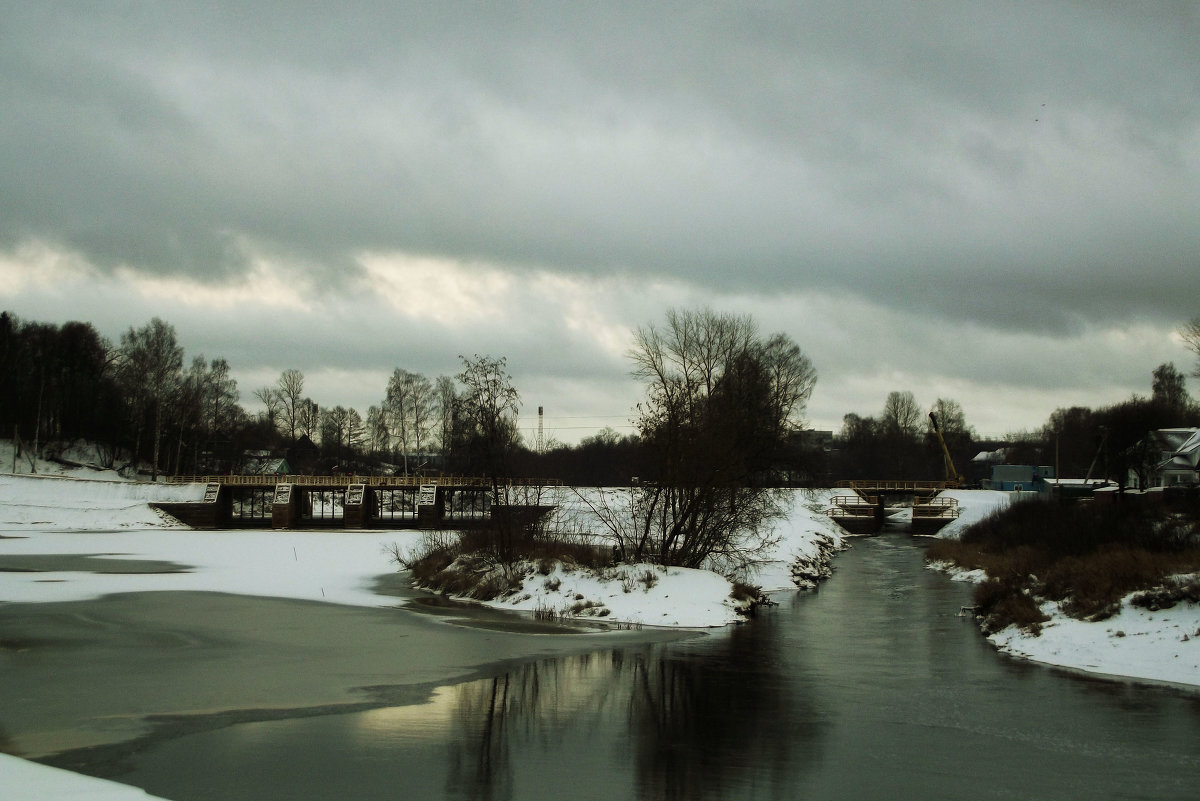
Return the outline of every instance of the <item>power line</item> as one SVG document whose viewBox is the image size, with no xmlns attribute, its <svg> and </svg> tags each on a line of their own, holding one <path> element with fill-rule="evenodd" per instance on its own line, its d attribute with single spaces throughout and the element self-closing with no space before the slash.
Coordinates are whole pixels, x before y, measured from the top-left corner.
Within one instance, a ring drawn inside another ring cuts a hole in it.
<svg viewBox="0 0 1200 801">
<path fill-rule="evenodd" d="M 551 431 L 576 430 L 591 430 L 597 428 L 597 426 L 554 426 L 552 427 L 548 427 Z M 610 428 L 635 429 L 638 426 L 630 425 L 621 425 L 617 426 L 606 426 Z"/>
</svg>

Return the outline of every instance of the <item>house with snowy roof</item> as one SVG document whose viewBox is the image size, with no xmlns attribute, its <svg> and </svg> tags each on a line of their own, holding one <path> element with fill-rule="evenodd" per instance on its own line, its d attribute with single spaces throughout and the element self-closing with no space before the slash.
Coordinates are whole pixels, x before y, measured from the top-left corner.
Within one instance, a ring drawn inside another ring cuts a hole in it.
<svg viewBox="0 0 1200 801">
<path fill-rule="evenodd" d="M 283 475 L 291 472 L 289 464 L 286 458 L 281 458 L 273 455 L 268 451 L 247 451 L 244 455 L 245 461 L 242 473 L 246 475 Z"/>
<path fill-rule="evenodd" d="M 1195 485 L 1200 482 L 1200 428 L 1173 428 L 1154 431 L 1150 435 L 1152 441 L 1157 447 L 1162 457 L 1154 471 L 1157 485 L 1167 487 L 1172 486 Z"/>
</svg>

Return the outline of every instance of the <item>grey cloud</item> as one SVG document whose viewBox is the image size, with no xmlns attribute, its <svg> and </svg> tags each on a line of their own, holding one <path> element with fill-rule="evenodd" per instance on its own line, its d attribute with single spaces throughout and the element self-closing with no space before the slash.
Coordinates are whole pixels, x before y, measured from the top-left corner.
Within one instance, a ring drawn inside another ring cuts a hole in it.
<svg viewBox="0 0 1200 801">
<path fill-rule="evenodd" d="M 1193 299 L 1169 289 L 1194 272 L 1200 247 L 1200 33 L 1194 4 L 1162 3 L 1132 11 L 1122 4 L 968 6 L 958 3 L 741 6 L 697 3 L 681 10 L 641 3 L 485 5 L 362 2 L 341 4 L 124 4 L 5 3 L 0 97 L 12 122 L 0 134 L 1 245 L 38 238 L 76 248 L 100 266 L 128 264 L 147 271 L 227 276 L 245 266 L 241 240 L 282 255 L 299 268 L 335 277 L 353 269 L 355 252 L 390 249 L 495 263 L 512 269 L 676 277 L 719 291 L 833 290 L 999 328 L 1071 333 L 1087 318 L 1191 317 Z M 1146 185 L 1128 186 L 1133 163 Z"/>
</svg>

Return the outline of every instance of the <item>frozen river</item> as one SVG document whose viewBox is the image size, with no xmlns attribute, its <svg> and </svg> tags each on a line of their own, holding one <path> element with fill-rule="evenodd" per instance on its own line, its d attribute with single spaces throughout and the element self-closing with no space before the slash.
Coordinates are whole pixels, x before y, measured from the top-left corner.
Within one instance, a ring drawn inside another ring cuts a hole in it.
<svg viewBox="0 0 1200 801">
<path fill-rule="evenodd" d="M 921 549 L 904 534 L 861 540 L 838 558 L 836 576 L 813 595 L 788 595 L 752 623 L 698 638 L 632 644 L 606 644 L 594 650 L 492 664 L 471 680 L 413 693 L 377 687 L 359 703 L 269 708 L 164 720 L 134 748 L 84 749 L 49 760 L 140 786 L 173 801 L 251 799 L 615 799 L 909 798 L 946 799 L 1182 798 L 1192 795 L 1200 768 L 1200 692 L 1084 676 L 1019 661 L 995 652 L 958 613 L 971 591 L 923 568 Z M 270 663 L 281 683 L 305 674 L 310 654 L 292 648 Z M 496 636 L 482 630 L 463 633 L 480 641 Z"/>
</svg>

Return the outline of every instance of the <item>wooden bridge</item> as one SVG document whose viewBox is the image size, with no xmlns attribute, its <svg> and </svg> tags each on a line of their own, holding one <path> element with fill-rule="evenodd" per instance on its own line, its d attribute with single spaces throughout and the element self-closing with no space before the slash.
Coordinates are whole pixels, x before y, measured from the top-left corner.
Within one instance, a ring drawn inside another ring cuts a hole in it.
<svg viewBox="0 0 1200 801">
<path fill-rule="evenodd" d="M 853 494 L 834 496 L 827 514 L 845 529 L 854 533 L 876 533 L 882 530 L 889 517 L 903 510 L 900 506 L 888 507 L 887 496 L 912 495 L 910 531 L 914 534 L 933 534 L 960 515 L 957 499 L 937 496 L 942 490 L 955 487 L 953 482 L 921 481 L 856 480 L 838 482 L 837 487 L 853 490 Z"/>
<path fill-rule="evenodd" d="M 912 494 L 916 496 L 932 496 L 944 490 L 957 488 L 957 483 L 944 481 L 917 481 L 864 479 L 839 481 L 835 484 L 835 488 L 843 488 L 852 489 L 857 492 L 876 495 L 881 494 Z"/>
<path fill-rule="evenodd" d="M 297 475 L 285 474 L 231 475 L 180 475 L 168 477 L 166 482 L 178 484 L 219 484 L 223 486 L 273 486 L 284 484 L 307 487 L 345 487 L 356 484 L 374 487 L 394 487 L 417 488 L 421 486 L 434 484 L 448 488 L 491 488 L 493 480 L 489 477 L 448 475 L 426 476 L 415 475 L 387 476 L 363 476 L 351 474 L 337 475 Z M 505 478 L 496 480 L 501 487 L 522 487 L 561 486 L 561 479 L 525 478 Z"/>
<path fill-rule="evenodd" d="M 440 528 L 477 526 L 503 515 L 529 521 L 549 512 L 554 505 L 544 503 L 544 491 L 562 486 L 559 479 L 507 478 L 497 480 L 476 476 L 232 475 L 170 476 L 168 483 L 203 485 L 203 500 L 187 503 L 159 503 L 154 506 L 196 528 L 270 527 L 275 528 Z M 500 488 L 500 498 L 493 498 L 493 486 Z"/>
</svg>

